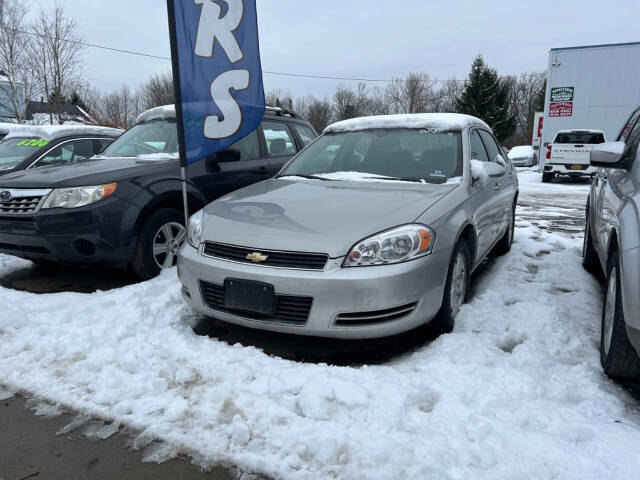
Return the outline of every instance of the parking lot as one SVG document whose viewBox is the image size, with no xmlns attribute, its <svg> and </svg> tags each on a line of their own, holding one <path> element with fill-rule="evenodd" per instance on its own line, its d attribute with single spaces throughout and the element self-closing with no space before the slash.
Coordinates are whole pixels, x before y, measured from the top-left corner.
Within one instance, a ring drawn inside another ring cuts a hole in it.
<svg viewBox="0 0 640 480">
<path fill-rule="evenodd" d="M 104 439 L 123 429 L 132 433 L 146 460 L 154 462 L 184 456 L 205 469 L 222 463 L 239 467 L 243 471 L 281 478 L 546 478 L 633 478 L 640 462 L 620 448 L 640 441 L 638 403 L 628 391 L 608 380 L 601 371 L 598 352 L 602 286 L 581 267 L 582 219 L 589 184 L 565 182 L 541 185 L 538 174 L 525 171 L 520 174 L 521 188 L 514 248 L 507 256 L 490 260 L 474 275 L 472 297 L 460 313 L 453 333 L 435 339 L 426 328 L 382 342 L 334 342 L 254 332 L 194 316 L 183 303 L 174 270 L 148 282 L 127 285 L 115 276 L 95 282 L 80 272 L 51 273 L 11 257 L 1 256 L 0 300 L 6 310 L 0 320 L 0 380 L 5 398 L 19 392 L 37 400 L 29 405 L 43 412 L 69 411 L 87 421 L 91 418 L 107 421 L 92 434 Z M 50 275 L 64 275 L 69 292 L 41 294 Z M 39 470 L 37 465 L 17 466 L 9 478 Z M 95 446 L 97 458 L 109 447 L 103 441 Z M 33 434 L 53 436 L 50 429 Z"/>
</svg>

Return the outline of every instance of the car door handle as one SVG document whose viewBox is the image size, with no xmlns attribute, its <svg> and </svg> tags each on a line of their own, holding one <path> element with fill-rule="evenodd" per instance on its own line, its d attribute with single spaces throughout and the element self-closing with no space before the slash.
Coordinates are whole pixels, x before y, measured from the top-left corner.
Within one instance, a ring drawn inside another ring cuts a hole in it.
<svg viewBox="0 0 640 480">
<path fill-rule="evenodd" d="M 498 182 L 497 181 L 494 185 L 494 190 L 497 191 L 500 189 L 500 186 Z"/>
</svg>

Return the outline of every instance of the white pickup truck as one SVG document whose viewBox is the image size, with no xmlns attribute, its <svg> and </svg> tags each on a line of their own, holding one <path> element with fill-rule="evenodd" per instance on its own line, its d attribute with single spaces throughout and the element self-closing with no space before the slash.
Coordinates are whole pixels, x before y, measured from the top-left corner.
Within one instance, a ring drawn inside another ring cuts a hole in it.
<svg viewBox="0 0 640 480">
<path fill-rule="evenodd" d="M 554 142 L 546 146 L 546 153 L 544 169 L 542 177 L 542 181 L 546 183 L 550 182 L 555 176 L 569 176 L 573 177 L 594 176 L 596 169 L 590 166 L 590 152 L 594 145 L 606 142 L 603 130 L 561 130 L 556 135 Z"/>
</svg>

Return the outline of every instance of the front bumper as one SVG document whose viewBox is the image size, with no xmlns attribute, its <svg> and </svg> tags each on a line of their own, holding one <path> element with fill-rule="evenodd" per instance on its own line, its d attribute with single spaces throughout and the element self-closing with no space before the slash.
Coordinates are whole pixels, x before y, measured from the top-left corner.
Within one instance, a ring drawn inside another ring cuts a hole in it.
<svg viewBox="0 0 640 480">
<path fill-rule="evenodd" d="M 118 268 L 126 266 L 132 257 L 135 238 L 132 235 L 138 210 L 114 196 L 105 200 L 82 208 L 65 210 L 59 209 L 41 210 L 31 215 L 0 215 L 0 253 L 12 255 L 31 260 L 47 260 L 55 263 L 80 265 L 89 264 L 101 264 Z"/>
<path fill-rule="evenodd" d="M 251 265 L 202 256 L 198 251 L 186 243 L 181 249 L 178 260 L 178 275 L 183 286 L 183 295 L 188 304 L 198 313 L 231 323 L 253 328 L 292 334 L 350 339 L 358 339 L 384 337 L 410 330 L 431 320 L 439 310 L 442 302 L 445 281 L 450 259 L 446 253 L 441 251 L 420 259 L 395 265 L 348 268 L 341 268 L 343 259 L 331 259 L 323 271 L 298 270 Z M 306 323 L 295 325 L 274 320 L 249 318 L 239 313 L 210 308 L 205 300 L 201 287 L 201 281 L 221 287 L 228 278 L 258 281 L 274 285 L 276 294 L 314 298 Z M 352 323 L 341 321 L 339 315 L 364 313 L 375 317 L 377 312 L 388 312 L 394 309 L 407 309 L 409 305 L 414 307 L 405 314 L 395 319 L 380 318 L 366 323 Z"/>
<path fill-rule="evenodd" d="M 546 163 L 544 169 L 545 172 L 551 172 L 557 175 L 565 175 L 577 177 L 584 176 L 592 176 L 596 174 L 597 168 L 589 165 L 583 164 L 554 164 Z M 581 165 L 581 169 L 577 170 L 570 167 L 573 165 Z"/>
</svg>

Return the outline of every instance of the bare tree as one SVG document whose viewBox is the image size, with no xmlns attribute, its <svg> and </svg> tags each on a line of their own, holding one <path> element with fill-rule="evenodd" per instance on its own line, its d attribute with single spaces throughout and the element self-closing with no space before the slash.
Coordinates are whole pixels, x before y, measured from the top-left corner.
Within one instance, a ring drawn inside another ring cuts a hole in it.
<svg viewBox="0 0 640 480">
<path fill-rule="evenodd" d="M 23 123 L 26 116 L 26 100 L 31 93 L 31 78 L 27 64 L 27 47 L 29 40 L 25 30 L 24 19 L 28 11 L 24 0 L 0 0 L 0 71 L 2 71 L 3 83 L 0 87 L 0 110 L 15 119 L 17 123 Z"/>
<path fill-rule="evenodd" d="M 413 114 L 414 113 L 422 113 L 429 110 L 430 103 L 435 96 L 434 89 L 435 82 L 431 80 L 428 74 L 421 72 L 419 73 L 411 73 L 404 79 L 397 78 L 392 81 L 387 89 L 387 94 L 392 109 L 397 113 Z"/>
<path fill-rule="evenodd" d="M 80 43 L 83 39 L 77 32 L 77 25 L 75 21 L 67 17 L 62 6 L 57 5 L 50 10 L 41 10 L 38 19 L 33 23 L 31 30 L 37 40 L 32 42 L 33 52 L 29 55 L 32 61 L 34 74 L 38 81 L 43 96 L 47 97 L 53 108 L 50 117 L 51 122 L 64 123 L 61 106 L 72 91 L 77 90 L 82 81 L 82 55 L 85 47 Z"/>
<path fill-rule="evenodd" d="M 464 88 L 464 82 L 453 78 L 448 79 L 442 85 L 436 92 L 432 102 L 432 111 L 436 112 L 455 113 L 457 112 L 457 100 L 460 96 Z"/>
<path fill-rule="evenodd" d="M 155 74 L 141 87 L 144 107 L 147 109 L 155 107 L 174 103 L 174 98 L 173 81 L 171 73 L 165 73 L 161 74 Z"/>
<path fill-rule="evenodd" d="M 370 107 L 370 100 L 367 91 L 367 85 L 359 82 L 357 91 L 343 85 L 338 87 L 333 99 L 333 109 L 334 119 L 337 121 L 358 117 L 365 115 Z"/>
<path fill-rule="evenodd" d="M 321 133 L 328 126 L 331 121 L 332 105 L 326 98 L 322 99 L 312 98 L 308 105 L 305 117 L 307 121 L 311 124 L 318 133 Z"/>
<path fill-rule="evenodd" d="M 512 86 L 512 100 L 517 117 L 518 131 L 517 143 L 529 143 L 531 134 L 533 130 L 533 125 L 536 111 L 539 107 L 539 98 L 544 95 L 546 80 L 546 72 L 534 72 L 521 75 L 516 79 L 511 80 Z"/>
</svg>

